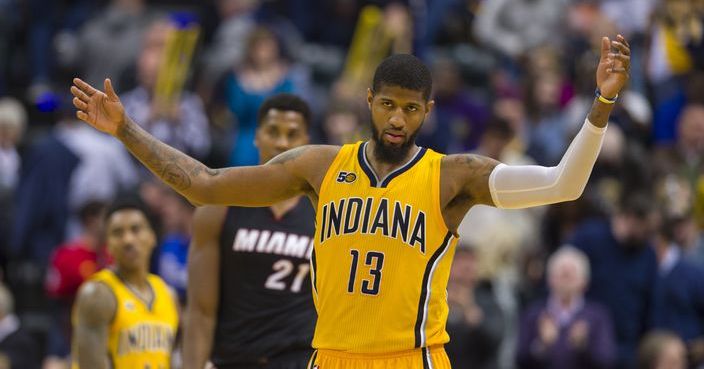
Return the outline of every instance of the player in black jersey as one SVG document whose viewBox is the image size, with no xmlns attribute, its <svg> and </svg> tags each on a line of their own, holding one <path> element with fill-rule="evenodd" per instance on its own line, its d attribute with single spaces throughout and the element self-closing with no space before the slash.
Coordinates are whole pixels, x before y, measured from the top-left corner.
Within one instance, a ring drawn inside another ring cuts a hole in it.
<svg viewBox="0 0 704 369">
<path fill-rule="evenodd" d="M 193 236 L 188 263 L 189 276 L 187 309 L 185 314 L 184 345 L 184 368 L 202 369 L 209 359 L 218 369 L 244 368 L 291 369 L 304 369 L 312 352 L 310 347 L 316 320 L 316 313 L 311 296 L 310 257 L 315 228 L 315 212 L 309 201 L 301 195 L 265 208 L 253 208 L 208 206 L 197 209 L 194 219 Z M 309 142 L 308 127 L 310 112 L 306 103 L 294 95 L 280 94 L 267 99 L 259 110 L 255 144 L 259 150 L 261 164 L 283 152 Z"/>
</svg>

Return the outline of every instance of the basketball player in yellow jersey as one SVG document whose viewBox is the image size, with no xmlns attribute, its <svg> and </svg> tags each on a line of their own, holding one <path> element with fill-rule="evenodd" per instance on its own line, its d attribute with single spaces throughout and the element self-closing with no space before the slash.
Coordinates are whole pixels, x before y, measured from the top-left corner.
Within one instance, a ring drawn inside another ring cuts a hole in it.
<svg viewBox="0 0 704 369">
<path fill-rule="evenodd" d="M 194 203 L 246 206 L 266 206 L 300 194 L 307 195 L 316 208 L 316 234 L 311 264 L 314 301 L 319 314 L 312 346 L 318 350 L 311 359 L 309 367 L 323 369 L 352 368 L 380 369 L 385 368 L 448 368 L 449 361 L 442 347 L 449 339 L 444 327 L 448 309 L 445 294 L 451 260 L 454 252 L 456 228 L 472 205 L 483 204 L 506 208 L 520 208 L 573 200 L 581 195 L 599 151 L 609 114 L 628 77 L 630 51 L 626 40 L 619 35 L 615 41 L 603 37 L 596 77 L 598 92 L 588 117 L 559 164 L 554 167 L 526 166 L 507 166 L 489 158 L 467 154 L 444 156 L 417 146 L 415 136 L 434 104 L 430 97 L 432 85 L 430 73 L 420 60 L 410 55 L 393 55 L 377 66 L 368 96 L 373 136 L 370 141 L 346 146 L 305 146 L 290 150 L 259 166 L 212 169 L 153 138 L 127 116 L 108 79 L 103 93 L 77 78 L 72 89 L 78 117 L 91 125 L 120 139 L 132 153 L 155 174 Z"/>
<path fill-rule="evenodd" d="M 172 349 L 178 325 L 177 303 L 174 294 L 159 277 L 148 273 L 148 261 L 157 240 L 145 213 L 139 205 L 125 202 L 115 204 L 106 214 L 106 230 L 107 244 L 115 262 L 115 269 L 103 269 L 86 281 L 79 291 L 72 317 L 74 326 L 72 354 L 72 369 L 169 369 Z"/>
</svg>

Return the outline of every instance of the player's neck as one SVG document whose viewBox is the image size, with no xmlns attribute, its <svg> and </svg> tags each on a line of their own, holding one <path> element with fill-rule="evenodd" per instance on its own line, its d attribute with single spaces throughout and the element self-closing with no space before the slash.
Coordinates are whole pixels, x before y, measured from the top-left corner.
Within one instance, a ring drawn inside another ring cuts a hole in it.
<svg viewBox="0 0 704 369">
<path fill-rule="evenodd" d="M 300 196 L 298 196 L 293 198 L 285 200 L 281 202 L 271 205 L 270 208 L 273 214 L 276 219 L 280 219 L 288 213 L 292 209 L 297 205 L 300 200 Z"/>
<path fill-rule="evenodd" d="M 413 144 L 403 158 L 397 162 L 392 163 L 382 160 L 375 155 L 375 148 L 377 144 L 374 139 L 369 140 L 365 151 L 366 158 L 370 161 L 370 164 L 378 178 L 384 178 L 390 173 L 406 164 L 417 154 L 420 149 L 416 144 Z"/>
<path fill-rule="evenodd" d="M 130 286 L 141 290 L 150 288 L 147 280 L 148 272 L 146 269 L 140 268 L 132 270 L 131 269 L 119 268 L 119 265 L 115 270 L 115 272 L 122 281 Z"/>
</svg>

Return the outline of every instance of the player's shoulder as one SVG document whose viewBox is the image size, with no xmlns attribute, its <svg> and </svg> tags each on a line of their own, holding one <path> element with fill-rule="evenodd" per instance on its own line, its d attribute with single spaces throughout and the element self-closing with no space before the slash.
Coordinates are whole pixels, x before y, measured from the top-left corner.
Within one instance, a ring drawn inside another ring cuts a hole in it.
<svg viewBox="0 0 704 369">
<path fill-rule="evenodd" d="M 332 161 L 338 153 L 342 146 L 332 145 L 304 145 L 289 150 L 276 156 L 266 164 L 283 164 L 291 162 L 304 163 L 314 163 L 318 164 L 322 161 L 326 161 L 327 160 Z"/>
<path fill-rule="evenodd" d="M 102 281 L 87 280 L 80 288 L 77 294 L 76 301 L 76 308 L 80 316 L 94 323 L 107 322 L 111 321 L 115 313 L 117 305 L 117 299 L 114 293 L 110 287 Z"/>
<path fill-rule="evenodd" d="M 444 155 L 441 160 L 441 174 L 445 177 L 467 179 L 465 178 L 480 177 L 485 177 L 500 163 L 496 160 L 479 154 L 467 153 L 460 154 Z"/>
</svg>

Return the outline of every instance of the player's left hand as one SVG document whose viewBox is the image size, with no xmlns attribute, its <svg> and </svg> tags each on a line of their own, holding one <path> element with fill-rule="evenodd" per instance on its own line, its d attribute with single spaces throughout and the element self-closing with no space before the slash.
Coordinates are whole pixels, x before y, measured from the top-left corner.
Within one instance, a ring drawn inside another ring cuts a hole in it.
<svg viewBox="0 0 704 369">
<path fill-rule="evenodd" d="M 601 53 L 596 75 L 596 82 L 602 96 L 609 99 L 616 97 L 628 81 L 630 69 L 630 48 L 628 43 L 623 36 L 619 34 L 613 42 L 607 37 L 603 37 L 601 43 Z"/>
</svg>

